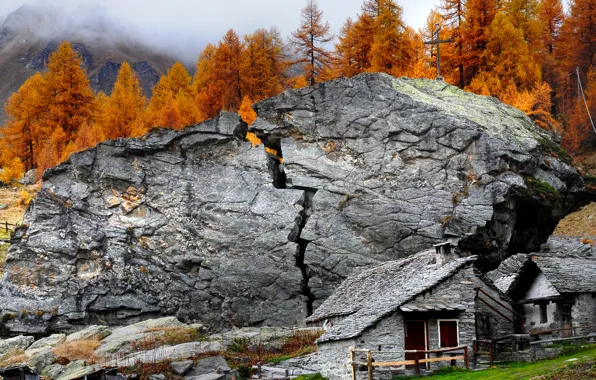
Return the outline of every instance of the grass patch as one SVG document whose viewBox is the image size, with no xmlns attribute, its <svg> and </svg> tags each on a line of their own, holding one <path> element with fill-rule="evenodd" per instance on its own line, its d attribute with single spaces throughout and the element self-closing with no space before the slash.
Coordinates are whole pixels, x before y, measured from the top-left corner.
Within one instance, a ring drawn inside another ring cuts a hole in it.
<svg viewBox="0 0 596 380">
<path fill-rule="evenodd" d="M 295 378 L 295 380 L 327 380 L 329 379 L 324 377 L 319 373 L 315 373 L 317 374 L 307 375 L 301 375 Z"/>
<path fill-rule="evenodd" d="M 573 157 L 558 144 L 550 140 L 546 139 L 538 139 L 540 146 L 540 151 L 544 154 L 556 158 L 569 165 L 573 165 Z"/>
<path fill-rule="evenodd" d="M 5 265 L 8 252 L 9 245 L 7 244 L 1 244 L 0 242 L 0 274 L 1 276 L 4 271 Z"/>
<path fill-rule="evenodd" d="M 533 177 L 526 177 L 525 181 L 528 188 L 531 194 L 535 195 L 543 199 L 550 198 L 548 199 L 558 198 L 560 195 L 559 191 L 549 184 L 543 181 Z"/>
<path fill-rule="evenodd" d="M 141 351 L 150 350 L 168 345 L 177 345 L 190 342 L 200 341 L 204 339 L 197 329 L 185 327 L 172 327 L 168 328 L 154 328 L 145 330 L 144 332 L 153 333 L 153 335 L 144 338 L 138 341 L 132 341 L 131 343 L 133 351 Z"/>
<path fill-rule="evenodd" d="M 151 363 L 138 363 L 132 367 L 120 368 L 120 372 L 127 376 L 137 375 L 136 379 L 143 380 L 150 380 L 152 375 L 159 374 L 164 374 L 166 379 L 175 380 L 182 379 L 184 378 L 173 373 L 170 367 L 170 361 L 161 361 L 163 362 Z"/>
<path fill-rule="evenodd" d="M 460 367 L 453 369 L 449 368 L 430 376 L 424 378 L 426 379 L 443 380 L 505 380 L 528 379 L 536 377 L 543 379 L 585 379 L 596 378 L 596 345 L 592 345 L 580 350 L 565 354 L 555 359 L 529 363 L 510 363 L 482 371 L 476 371 L 466 370 Z M 570 359 L 577 359 L 576 361 L 566 362 Z M 403 379 L 403 377 L 396 377 L 396 379 Z M 411 379 L 419 377 L 409 377 Z"/>
<path fill-rule="evenodd" d="M 0 367 L 8 367 L 8 366 L 21 364 L 26 362 L 30 359 L 28 357 L 22 349 L 13 349 L 13 350 L 5 354 L 2 360 L 0 360 Z"/>
<path fill-rule="evenodd" d="M 95 354 L 95 350 L 101 345 L 101 339 L 86 339 L 84 340 L 76 340 L 68 342 L 64 342 L 59 344 L 52 350 L 59 363 L 66 363 L 78 360 L 82 360 L 89 364 L 97 364 L 100 358 Z"/>
</svg>

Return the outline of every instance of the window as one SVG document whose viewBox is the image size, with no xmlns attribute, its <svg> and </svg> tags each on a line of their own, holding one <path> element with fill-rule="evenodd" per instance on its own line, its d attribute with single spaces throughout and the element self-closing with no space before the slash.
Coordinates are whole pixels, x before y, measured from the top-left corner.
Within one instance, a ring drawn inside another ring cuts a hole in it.
<svg viewBox="0 0 596 380">
<path fill-rule="evenodd" d="M 459 339 L 458 320 L 438 320 L 439 345 L 440 348 L 453 347 L 457 347 L 459 343 Z"/>
<path fill-rule="evenodd" d="M 540 323 L 548 323 L 547 309 L 547 305 L 545 304 L 540 304 Z"/>
</svg>

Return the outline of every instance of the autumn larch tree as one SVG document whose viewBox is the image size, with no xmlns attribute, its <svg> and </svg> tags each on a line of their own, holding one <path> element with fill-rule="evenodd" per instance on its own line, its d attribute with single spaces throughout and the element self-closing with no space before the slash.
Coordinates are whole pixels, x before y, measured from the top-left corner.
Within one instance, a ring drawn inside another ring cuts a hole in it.
<svg viewBox="0 0 596 380">
<path fill-rule="evenodd" d="M 45 76 L 49 97 L 48 101 L 49 109 L 45 122 L 47 126 L 60 126 L 68 138 L 74 138 L 80 126 L 89 121 L 92 115 L 94 98 L 89 81 L 82 67 L 82 61 L 78 54 L 74 51 L 69 43 L 65 41 L 59 45 L 57 51 L 50 55 L 47 66 L 48 70 Z"/>
<path fill-rule="evenodd" d="M 196 103 L 201 113 L 207 118 L 213 118 L 221 109 L 221 101 L 223 90 L 216 81 L 216 72 L 217 68 L 215 62 L 215 56 L 217 49 L 215 45 L 208 43 L 204 50 L 202 51 L 196 64 L 196 71 L 193 82 L 193 88 L 196 95 Z"/>
<path fill-rule="evenodd" d="M 146 104 L 146 100 L 142 93 L 138 77 L 127 62 L 123 62 L 119 71 L 118 77 L 108 101 L 106 112 L 104 131 L 105 137 L 109 139 L 113 139 L 119 137 L 129 137 L 134 135 L 139 126 Z"/>
<path fill-rule="evenodd" d="M 176 62 L 153 88 L 153 94 L 145 113 L 145 125 L 149 128 L 157 125 L 167 127 L 177 128 L 202 121 L 204 117 L 197 104 L 194 100 L 196 96 L 192 86 L 192 78 L 186 69 L 180 62 Z M 164 114 L 171 115 L 175 113 L 179 119 L 173 124 L 169 122 L 173 120 L 171 116 L 164 118 Z M 169 120 L 167 125 L 162 123 L 165 120 Z"/>
<path fill-rule="evenodd" d="M 488 40 L 486 30 L 491 24 L 499 8 L 499 2 L 496 0 L 467 0 L 465 3 L 465 21 L 462 32 L 464 48 L 465 81 L 467 85 L 472 79 L 485 65 L 483 58 Z"/>
<path fill-rule="evenodd" d="M 339 74 L 347 77 L 351 77 L 369 70 L 371 66 L 370 57 L 370 53 L 374 40 L 375 18 L 366 12 L 363 12 L 354 23 L 351 19 L 348 19 L 340 31 L 338 42 L 335 47 L 337 59 L 336 62 L 336 68 Z"/>
<path fill-rule="evenodd" d="M 290 36 L 290 41 L 300 58 L 296 62 L 304 65 L 304 70 L 307 82 L 311 85 L 316 84 L 319 76 L 324 68 L 329 68 L 332 62 L 332 55 L 324 46 L 333 40 L 333 36 L 330 32 L 330 27 L 328 23 L 323 21 L 323 11 L 319 9 L 315 0 L 308 0 L 307 5 L 301 12 L 301 26 Z"/>
<path fill-rule="evenodd" d="M 241 80 L 242 94 L 252 100 L 258 101 L 270 97 L 274 96 L 283 91 L 286 84 L 285 71 L 288 65 L 288 61 L 285 55 L 283 43 L 278 31 L 272 28 L 271 30 L 259 29 L 252 34 L 246 35 L 244 39 L 245 50 L 244 50 L 241 68 Z"/>
<path fill-rule="evenodd" d="M 442 0 L 438 10 L 447 28 L 448 27 L 451 35 L 449 36 L 453 41 L 453 47 L 454 53 L 447 56 L 445 62 L 451 64 L 451 66 L 457 68 L 457 85 L 461 88 L 465 88 L 464 63 L 464 53 L 463 55 L 464 43 L 462 30 L 465 19 L 465 0 Z"/>
<path fill-rule="evenodd" d="M 46 115 L 48 95 L 45 80 L 40 73 L 36 73 L 26 81 L 9 99 L 5 105 L 8 120 L 2 132 L 2 141 L 1 148 L 6 161 L 18 158 L 24 165 L 24 170 L 29 171 L 37 166 L 40 152 L 44 147 L 50 131 L 47 125 L 43 122 Z"/>
<path fill-rule="evenodd" d="M 482 94 L 485 85 L 491 95 L 502 96 L 510 85 L 519 91 L 532 89 L 541 79 L 540 67 L 535 61 L 524 38 L 522 30 L 514 27 L 509 18 L 504 13 L 498 12 L 486 33 L 487 42 L 483 57 L 486 67 L 480 74 L 476 76 L 470 85 L 471 89 Z"/>
<path fill-rule="evenodd" d="M 367 4 L 371 4 L 369 14 L 376 15 L 375 21 L 374 38 L 370 53 L 371 65 L 371 71 L 380 72 L 385 72 L 397 76 L 404 75 L 407 67 L 411 62 L 414 53 L 411 51 L 409 42 L 406 38 L 406 28 L 402 18 L 403 9 L 392 0 L 377 0 L 365 3 L 365 9 Z"/>
<path fill-rule="evenodd" d="M 221 99 L 221 109 L 225 110 L 234 111 L 238 109 L 242 100 L 241 75 L 241 66 L 244 47 L 238 36 L 232 28 L 224 36 L 218 47 L 214 56 L 214 62 L 216 69 L 215 79 L 222 90 Z"/>
</svg>

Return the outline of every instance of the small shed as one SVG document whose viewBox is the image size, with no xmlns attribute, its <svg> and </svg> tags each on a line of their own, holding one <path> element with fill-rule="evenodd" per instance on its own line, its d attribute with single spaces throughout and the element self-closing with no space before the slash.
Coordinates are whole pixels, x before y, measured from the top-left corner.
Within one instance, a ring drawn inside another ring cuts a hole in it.
<svg viewBox="0 0 596 380">
<path fill-rule="evenodd" d="M 3 380 L 39 380 L 40 376 L 27 366 L 13 366 L 7 367 L 0 369 L 0 375 Z"/>
<path fill-rule="evenodd" d="M 434 248 L 400 260 L 389 262 L 349 277 L 340 286 L 306 321 L 310 324 L 319 324 L 325 327 L 325 334 L 318 339 L 318 357 L 326 364 L 322 374 L 333 379 L 351 379 L 349 353 L 353 348 L 371 350 L 374 360 L 386 362 L 409 361 L 414 355 L 425 360 L 431 359 L 427 352 L 419 356 L 418 351 L 439 350 L 465 346 L 471 352 L 474 339 L 491 339 L 516 332 L 515 322 L 521 329 L 521 322 L 515 320 L 510 300 L 474 267 L 476 256 L 465 256 L 449 244 L 440 244 Z M 435 369 L 442 365 L 450 365 L 455 363 L 428 360 L 423 366 L 427 369 Z M 398 368 L 403 373 L 414 372 L 412 368 L 405 365 Z M 381 352 L 388 352 L 390 357 L 379 357 Z M 457 365 L 464 365 L 463 360 L 458 356 Z"/>
<path fill-rule="evenodd" d="M 569 337 L 577 335 L 585 335 L 596 331 L 596 259 L 590 256 L 578 257 L 563 255 L 559 256 L 543 254 L 531 254 L 529 255 L 516 255 L 504 261 L 495 272 L 488 275 L 495 279 L 495 284 L 513 300 L 516 308 L 525 315 L 526 330 L 531 333 L 544 335 L 548 334 L 554 337 Z"/>
</svg>

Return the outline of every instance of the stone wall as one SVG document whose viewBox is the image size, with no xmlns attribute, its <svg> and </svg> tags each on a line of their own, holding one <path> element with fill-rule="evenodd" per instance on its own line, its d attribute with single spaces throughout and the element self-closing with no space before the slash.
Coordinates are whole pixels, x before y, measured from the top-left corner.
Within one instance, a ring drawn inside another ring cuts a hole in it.
<svg viewBox="0 0 596 380">
<path fill-rule="evenodd" d="M 586 335 L 590 333 L 596 332 L 596 293 L 580 293 L 575 296 L 575 303 L 572 307 L 572 325 L 575 326 L 586 327 L 584 328 L 580 328 L 575 331 L 577 335 Z"/>
<path fill-rule="evenodd" d="M 541 304 L 529 304 L 523 305 L 523 308 L 525 317 L 525 326 L 527 331 L 529 332 L 545 330 L 557 329 L 561 327 L 560 312 L 559 306 L 554 302 L 548 302 L 546 305 L 546 314 L 547 318 L 546 322 L 541 322 L 540 312 Z"/>
<path fill-rule="evenodd" d="M 331 380 L 347 380 L 351 378 L 351 367 L 349 363 L 349 348 L 357 343 L 353 340 L 344 340 L 340 341 L 334 341 L 326 342 L 318 346 L 317 353 L 310 358 L 308 362 L 309 367 L 320 371 L 321 374 Z"/>
</svg>

